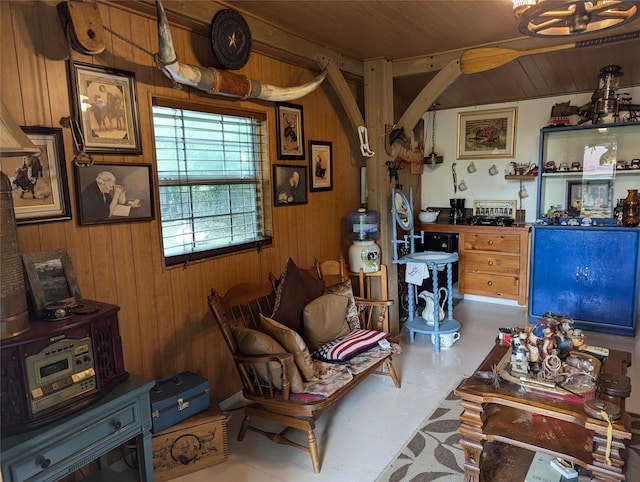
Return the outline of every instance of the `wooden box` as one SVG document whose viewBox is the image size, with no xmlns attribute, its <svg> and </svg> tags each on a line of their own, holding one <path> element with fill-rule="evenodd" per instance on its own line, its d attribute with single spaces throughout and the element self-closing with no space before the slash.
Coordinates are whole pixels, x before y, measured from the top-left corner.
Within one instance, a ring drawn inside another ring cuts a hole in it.
<svg viewBox="0 0 640 482">
<path fill-rule="evenodd" d="M 226 461 L 228 456 L 228 451 L 225 416 L 216 408 L 211 407 L 208 411 L 203 412 L 152 436 L 154 480 L 160 482 L 175 478 Z"/>
</svg>

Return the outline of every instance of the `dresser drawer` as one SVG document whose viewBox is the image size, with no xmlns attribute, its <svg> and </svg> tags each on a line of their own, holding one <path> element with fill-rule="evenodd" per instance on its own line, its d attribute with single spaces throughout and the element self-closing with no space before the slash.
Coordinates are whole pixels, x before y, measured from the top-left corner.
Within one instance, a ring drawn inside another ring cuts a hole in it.
<svg viewBox="0 0 640 482">
<path fill-rule="evenodd" d="M 498 254 L 484 253 L 480 253 L 466 252 L 463 258 L 462 264 L 465 271 L 482 272 L 520 276 L 520 258 L 517 256 L 510 256 Z"/>
<path fill-rule="evenodd" d="M 463 247 L 464 251 L 469 251 L 473 250 L 478 251 L 493 251 L 513 253 L 520 253 L 520 236 L 517 234 L 508 234 L 480 233 L 476 234 L 468 233 L 464 233 Z"/>
<path fill-rule="evenodd" d="M 106 442 L 135 427 L 141 423 L 138 403 L 130 403 L 99 419 L 84 426 L 78 426 L 76 431 L 71 437 L 57 438 L 52 438 L 48 445 L 40 447 L 37 451 L 33 451 L 23 458 L 10 465 L 10 471 L 12 475 L 12 480 L 20 481 L 39 480 L 40 472 L 52 473 L 56 471 L 56 464 L 66 463 L 70 453 L 78 454 L 83 453 L 90 454 L 95 446 Z M 88 455 L 88 459 L 82 461 L 79 466 L 84 465 L 97 457 Z"/>
<path fill-rule="evenodd" d="M 513 299 L 517 297 L 519 292 L 520 281 L 518 277 L 511 276 L 476 273 L 466 271 L 462 273 L 460 285 L 460 291 L 464 293 L 495 297 Z"/>
</svg>

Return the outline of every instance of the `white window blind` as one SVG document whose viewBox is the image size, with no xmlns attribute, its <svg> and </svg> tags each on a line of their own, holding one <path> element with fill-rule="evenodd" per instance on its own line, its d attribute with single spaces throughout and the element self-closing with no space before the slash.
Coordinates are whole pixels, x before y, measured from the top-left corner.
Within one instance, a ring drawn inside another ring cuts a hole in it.
<svg viewBox="0 0 640 482">
<path fill-rule="evenodd" d="M 259 113 L 222 109 L 216 111 L 214 107 L 196 105 L 154 98 L 153 107 L 154 128 L 163 246 L 166 265 L 184 263 L 191 260 L 271 244 L 271 234 L 268 169 L 265 116 Z"/>
</svg>

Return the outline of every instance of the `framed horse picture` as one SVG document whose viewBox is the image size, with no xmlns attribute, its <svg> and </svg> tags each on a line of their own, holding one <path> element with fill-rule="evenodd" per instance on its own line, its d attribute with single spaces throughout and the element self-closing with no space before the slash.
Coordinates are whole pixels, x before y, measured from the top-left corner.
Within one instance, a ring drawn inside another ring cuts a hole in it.
<svg viewBox="0 0 640 482">
<path fill-rule="evenodd" d="M 134 73 L 90 64 L 71 62 L 70 67 L 72 101 L 76 119 L 82 132 L 85 152 L 105 153 L 142 154 L 139 127 L 139 120 L 135 80 Z"/>
<path fill-rule="evenodd" d="M 305 160 L 303 120 L 303 113 L 302 106 L 293 104 L 283 103 L 276 103 L 276 110 L 277 153 L 278 159 L 297 160 Z"/>
<path fill-rule="evenodd" d="M 2 159 L 3 167 L 10 180 L 15 217 L 17 225 L 54 221 L 71 220 L 71 211 L 62 132 L 62 128 L 50 128 L 30 126 L 22 126 L 22 130 L 39 150 L 38 154 L 14 158 L 8 157 Z"/>
</svg>

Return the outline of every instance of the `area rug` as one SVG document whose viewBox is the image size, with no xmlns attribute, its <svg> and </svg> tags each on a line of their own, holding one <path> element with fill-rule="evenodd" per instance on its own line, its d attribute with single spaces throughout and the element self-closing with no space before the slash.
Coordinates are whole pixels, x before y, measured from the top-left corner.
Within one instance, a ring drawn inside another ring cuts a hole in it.
<svg viewBox="0 0 640 482">
<path fill-rule="evenodd" d="M 464 455 L 459 443 L 461 436 L 457 431 L 462 410 L 457 396 L 450 392 L 433 413 L 426 418 L 399 453 L 376 480 L 376 482 L 459 482 L 463 480 L 464 466 Z M 626 480 L 640 480 L 640 415 L 630 414 L 632 437 L 627 449 Z M 579 482 L 587 482 L 592 478 L 585 474 L 579 477 Z"/>
</svg>

